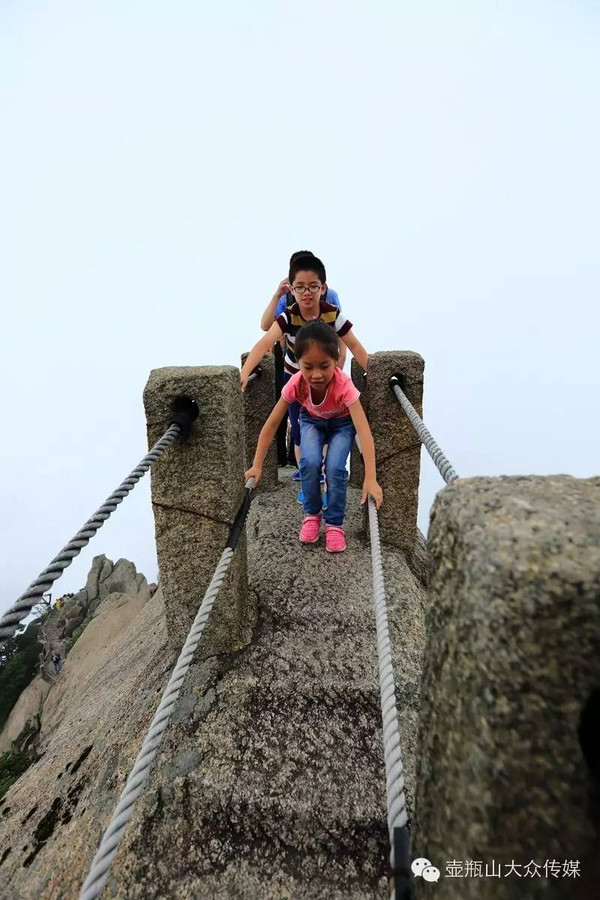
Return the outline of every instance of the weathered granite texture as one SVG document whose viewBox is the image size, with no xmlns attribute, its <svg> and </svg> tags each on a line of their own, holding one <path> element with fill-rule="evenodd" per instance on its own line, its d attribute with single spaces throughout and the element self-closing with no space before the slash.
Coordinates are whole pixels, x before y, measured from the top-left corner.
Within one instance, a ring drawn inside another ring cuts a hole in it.
<svg viewBox="0 0 600 900">
<path fill-rule="evenodd" d="M 337 557 L 326 553 L 323 543 L 301 548 L 297 535 L 303 511 L 294 500 L 296 489 L 290 480 L 278 490 L 255 498 L 248 526 L 250 589 L 260 609 L 251 644 L 237 652 L 203 659 L 200 652 L 186 680 L 154 770 L 133 817 L 106 889 L 106 897 L 214 900 L 229 898 L 264 898 L 385 900 L 387 843 L 384 778 L 369 547 L 362 540 L 358 492 L 349 489 L 348 550 Z M 0 809 L 0 861 L 1 900 L 63 900 L 76 897 L 101 834 L 109 819 L 174 663 L 167 638 L 159 591 L 140 612 L 125 635 L 97 657 L 97 667 L 80 680 L 73 669 L 64 718 L 45 744 L 45 755 L 12 787 Z M 392 636 L 396 653 L 402 735 L 409 803 L 412 809 L 421 659 L 424 640 L 423 593 L 398 550 L 384 550 Z"/>
<path fill-rule="evenodd" d="M 433 887 L 417 879 L 420 897 L 435 889 L 436 898 L 469 898 L 503 900 L 511 898 L 598 898 L 600 890 L 600 731 L 598 727 L 598 703 L 588 719 L 580 742 L 581 715 L 593 692 L 600 688 L 600 479 L 578 480 L 566 476 L 519 478 L 475 478 L 456 482 L 439 493 L 434 506 L 429 537 L 431 577 L 427 619 L 427 639 L 420 738 L 415 856 L 425 856 L 444 872 L 444 862 L 452 859 L 527 865 L 531 861 L 580 860 L 582 878 L 516 878 L 443 878 Z"/>
<path fill-rule="evenodd" d="M 423 365 L 421 357 L 413 353 L 387 354 L 385 361 L 380 353 L 368 358 L 374 362 L 374 380 L 382 381 L 379 387 L 369 392 L 368 376 L 353 358 L 351 363 L 352 380 L 360 392 L 360 400 L 370 422 L 374 437 L 378 480 L 384 489 L 385 511 L 381 510 L 379 516 L 380 527 L 385 526 L 381 534 L 381 540 L 404 549 L 407 561 L 413 573 L 423 585 L 427 586 L 427 541 L 415 525 L 418 506 L 419 471 L 413 467 L 419 466 L 419 456 L 411 442 L 417 436 L 411 426 L 412 434 L 407 434 L 405 428 L 408 422 L 400 405 L 390 392 L 400 416 L 400 421 L 394 419 L 394 409 L 389 409 L 389 397 L 385 389 L 385 381 L 389 382 L 389 374 L 402 374 L 408 384 L 411 397 L 420 398 L 417 407 L 420 413 L 423 383 Z M 349 484 L 357 488 L 362 488 L 365 472 L 361 455 L 355 442 L 350 457 L 350 473 Z M 408 446 L 409 451 L 392 461 L 390 471 L 385 453 L 392 452 L 391 444 L 395 433 L 400 446 Z M 380 450 L 381 432 L 386 431 L 386 426 L 374 424 L 385 420 L 391 416 L 393 423 L 388 431 L 390 436 L 384 450 Z M 396 519 L 397 513 L 414 517 L 414 531 L 411 525 L 404 536 L 402 521 L 398 526 Z M 394 476 L 404 480 L 404 484 L 396 483 L 389 485 Z M 368 514 L 365 508 L 364 525 L 368 533 Z M 401 500 L 401 507 L 396 509 L 399 496 Z M 378 367 L 383 363 L 383 374 Z M 383 401 L 381 410 L 378 405 Z M 371 400 L 372 394 L 376 405 Z"/>
<path fill-rule="evenodd" d="M 197 402 L 199 412 L 188 439 L 178 441 L 169 447 L 151 470 L 151 490 L 161 585 L 166 604 L 168 628 L 174 646 L 182 646 L 227 540 L 229 530 L 243 497 L 244 429 L 242 399 L 238 370 L 230 366 L 217 367 L 172 367 L 152 370 L 144 392 L 149 446 L 153 445 L 166 430 L 170 422 L 173 403 L 177 398 L 186 397 Z M 248 594 L 245 540 L 242 536 L 240 546 L 230 567 L 205 633 L 204 652 L 208 655 L 238 649 L 248 641 L 255 615 L 254 604 Z"/>
<path fill-rule="evenodd" d="M 78 704 L 82 684 L 90 677 L 94 678 L 98 667 L 98 659 L 104 657 L 108 647 L 113 644 L 118 647 L 122 634 L 126 633 L 130 625 L 137 617 L 149 600 L 148 588 L 143 588 L 138 594 L 114 593 L 107 596 L 97 609 L 92 620 L 72 648 L 63 664 L 62 670 L 44 704 L 41 719 L 40 737 L 41 743 L 40 748 L 43 753 L 46 741 L 57 729 L 62 722 L 66 711 Z"/>
<path fill-rule="evenodd" d="M 404 392 L 419 414 L 423 416 L 423 372 L 425 364 L 420 354 L 400 351 L 376 353 L 369 357 L 369 370 L 367 374 L 367 399 L 371 428 L 375 442 L 375 456 L 377 464 L 377 479 L 383 490 L 384 503 L 379 512 L 379 525 L 382 541 L 404 551 L 408 559 L 413 557 L 417 536 L 417 515 L 419 495 L 419 478 L 421 462 L 421 441 L 390 388 L 390 377 L 395 374 L 401 376 Z"/>
<path fill-rule="evenodd" d="M 41 712 L 51 684 L 38 675 L 22 692 L 0 732 L 0 754 L 11 750 L 14 746 L 18 751 L 23 752 L 27 749 L 28 738 L 39 730 Z"/>
<path fill-rule="evenodd" d="M 275 356 L 271 353 L 264 355 L 260 363 L 261 375 L 249 385 L 243 396 L 244 417 L 245 425 L 245 469 L 247 470 L 252 464 L 259 435 L 263 426 L 275 405 Z M 278 488 L 278 466 L 275 438 L 265 456 L 261 480 L 258 486 L 258 490 L 272 490 Z M 249 354 L 245 352 L 242 356 L 242 366 Z"/>
<path fill-rule="evenodd" d="M 429 560 L 427 540 L 419 529 L 417 529 L 415 546 L 413 555 L 407 561 L 413 573 L 418 580 L 426 589 L 429 581 L 429 572 L 428 570 Z"/>
<path fill-rule="evenodd" d="M 139 596 L 116 595 L 104 601 L 115 613 L 107 616 L 108 608 L 93 619 L 67 659 L 59 680 L 52 686 L 44 706 L 42 727 L 45 735 L 40 746 L 41 757 L 19 779 L 0 802 L 0 900 L 76 900 L 97 842 L 97 820 L 107 821 L 148 726 L 161 691 L 168 678 L 174 661 L 168 654 L 164 607 L 160 591 L 145 603 L 139 604 L 147 592 L 141 591 Z M 115 615 L 122 627 L 125 611 L 123 603 L 131 607 L 127 612 L 135 615 L 115 634 Z"/>
<path fill-rule="evenodd" d="M 424 361 L 418 354 L 406 351 L 386 351 L 370 355 L 362 396 L 375 442 L 377 474 L 378 481 L 383 490 L 384 502 L 379 513 L 381 541 L 403 550 L 410 561 L 413 557 L 417 540 L 417 521 L 421 442 L 390 388 L 390 377 L 395 374 L 401 377 L 404 391 L 418 413 L 422 416 L 422 405 Z M 362 483 L 362 465 L 354 458 L 352 462 L 352 483 Z M 360 389 L 360 373 L 355 365 L 353 375 Z"/>
</svg>

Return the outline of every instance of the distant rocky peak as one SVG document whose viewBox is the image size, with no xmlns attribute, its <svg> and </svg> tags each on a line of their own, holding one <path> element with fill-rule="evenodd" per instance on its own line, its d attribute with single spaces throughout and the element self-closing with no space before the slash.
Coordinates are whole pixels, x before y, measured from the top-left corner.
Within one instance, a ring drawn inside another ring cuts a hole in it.
<svg viewBox="0 0 600 900">
<path fill-rule="evenodd" d="M 118 593 L 135 597 L 143 590 L 148 590 L 150 596 L 157 586 L 148 584 L 144 574 L 138 573 L 134 563 L 121 557 L 116 563 L 101 554 L 93 558 L 92 565 L 87 577 L 85 587 L 75 594 L 67 594 L 58 599 L 43 627 L 40 639 L 44 647 L 42 670 L 42 677 L 53 678 L 55 674 L 51 659 L 52 652 L 58 652 L 64 658 L 88 624 L 98 613 L 99 607 L 108 596 Z"/>
</svg>

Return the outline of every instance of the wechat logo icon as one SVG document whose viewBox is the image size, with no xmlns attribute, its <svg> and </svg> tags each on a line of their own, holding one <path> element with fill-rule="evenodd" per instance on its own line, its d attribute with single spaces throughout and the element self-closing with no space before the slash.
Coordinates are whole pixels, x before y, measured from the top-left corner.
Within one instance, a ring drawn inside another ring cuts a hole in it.
<svg viewBox="0 0 600 900">
<path fill-rule="evenodd" d="M 437 882 L 440 877 L 440 870 L 436 867 L 426 858 L 419 858 L 412 861 L 411 869 L 415 877 L 422 877 L 424 881 L 431 882 Z"/>
</svg>

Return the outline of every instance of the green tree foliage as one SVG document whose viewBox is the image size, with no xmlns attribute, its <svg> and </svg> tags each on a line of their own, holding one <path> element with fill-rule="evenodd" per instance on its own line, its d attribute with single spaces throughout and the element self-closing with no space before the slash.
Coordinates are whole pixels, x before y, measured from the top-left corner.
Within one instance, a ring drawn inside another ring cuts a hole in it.
<svg viewBox="0 0 600 900">
<path fill-rule="evenodd" d="M 1 799 L 10 787 L 31 764 L 31 762 L 24 754 L 7 752 L 0 755 L 0 797 Z"/>
<path fill-rule="evenodd" d="M 34 621 L 8 641 L 0 651 L 0 728 L 2 728 L 21 693 L 30 683 L 37 673 L 39 664 L 39 655 L 42 649 L 39 639 L 40 621 Z"/>
</svg>

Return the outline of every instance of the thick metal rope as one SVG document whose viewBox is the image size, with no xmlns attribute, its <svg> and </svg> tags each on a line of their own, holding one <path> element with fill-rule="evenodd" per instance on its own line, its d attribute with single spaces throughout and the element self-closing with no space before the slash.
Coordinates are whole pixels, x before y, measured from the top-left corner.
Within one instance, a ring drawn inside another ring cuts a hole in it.
<svg viewBox="0 0 600 900">
<path fill-rule="evenodd" d="M 401 868 L 409 872 L 410 860 L 408 854 L 409 843 L 403 769 L 398 722 L 392 652 L 389 633 L 380 537 L 376 504 L 370 494 L 368 500 L 368 510 L 372 565 L 373 595 L 376 623 L 378 662 L 383 730 L 384 759 L 386 771 L 386 787 L 387 817 L 390 847 L 390 869 L 393 874 Z M 411 900 L 412 890 L 409 875 L 400 874 L 391 878 L 390 900 Z M 396 846 L 401 847 L 404 859 L 397 859 Z M 362 448 L 357 434 L 355 440 L 358 449 L 362 456 Z M 400 893 L 395 889 L 398 884 Z"/>
<path fill-rule="evenodd" d="M 387 819 L 390 843 L 390 864 L 392 872 L 398 867 L 408 867 L 409 859 L 397 860 L 395 852 L 395 829 L 406 829 L 407 819 L 402 757 L 401 753 L 395 690 L 393 663 L 389 633 L 381 548 L 376 506 L 373 497 L 368 496 L 368 505 L 373 581 L 373 593 L 376 622 L 379 676 L 383 725 L 383 739 L 386 776 Z M 392 879 L 390 900 L 401 900 L 396 892 L 395 879 Z M 407 879 L 402 899 L 410 896 L 410 886 Z"/>
<path fill-rule="evenodd" d="M 389 380 L 395 395 L 417 433 L 433 460 L 440 473 L 447 484 L 451 483 L 459 477 L 410 402 L 400 387 L 398 380 L 395 376 Z"/>
<path fill-rule="evenodd" d="M 3 616 L 0 620 L 0 647 L 14 634 L 19 623 L 29 615 L 34 605 L 39 602 L 42 596 L 61 575 L 109 517 L 147 471 L 153 463 L 157 461 L 167 447 L 178 438 L 182 430 L 180 424 L 173 423 L 139 464 L 84 525 Z"/>
<path fill-rule="evenodd" d="M 148 778 L 151 765 L 156 756 L 184 679 L 188 670 L 234 553 L 235 545 L 226 547 L 222 554 L 161 700 L 147 735 L 142 745 L 109 824 L 103 836 L 78 900 L 92 900 L 99 897 L 108 879 L 112 862 L 116 855 L 135 804 Z M 240 532 L 249 506 L 249 492 L 231 530 Z M 250 478 L 246 484 L 248 492 L 254 487 L 254 479 Z"/>
</svg>

